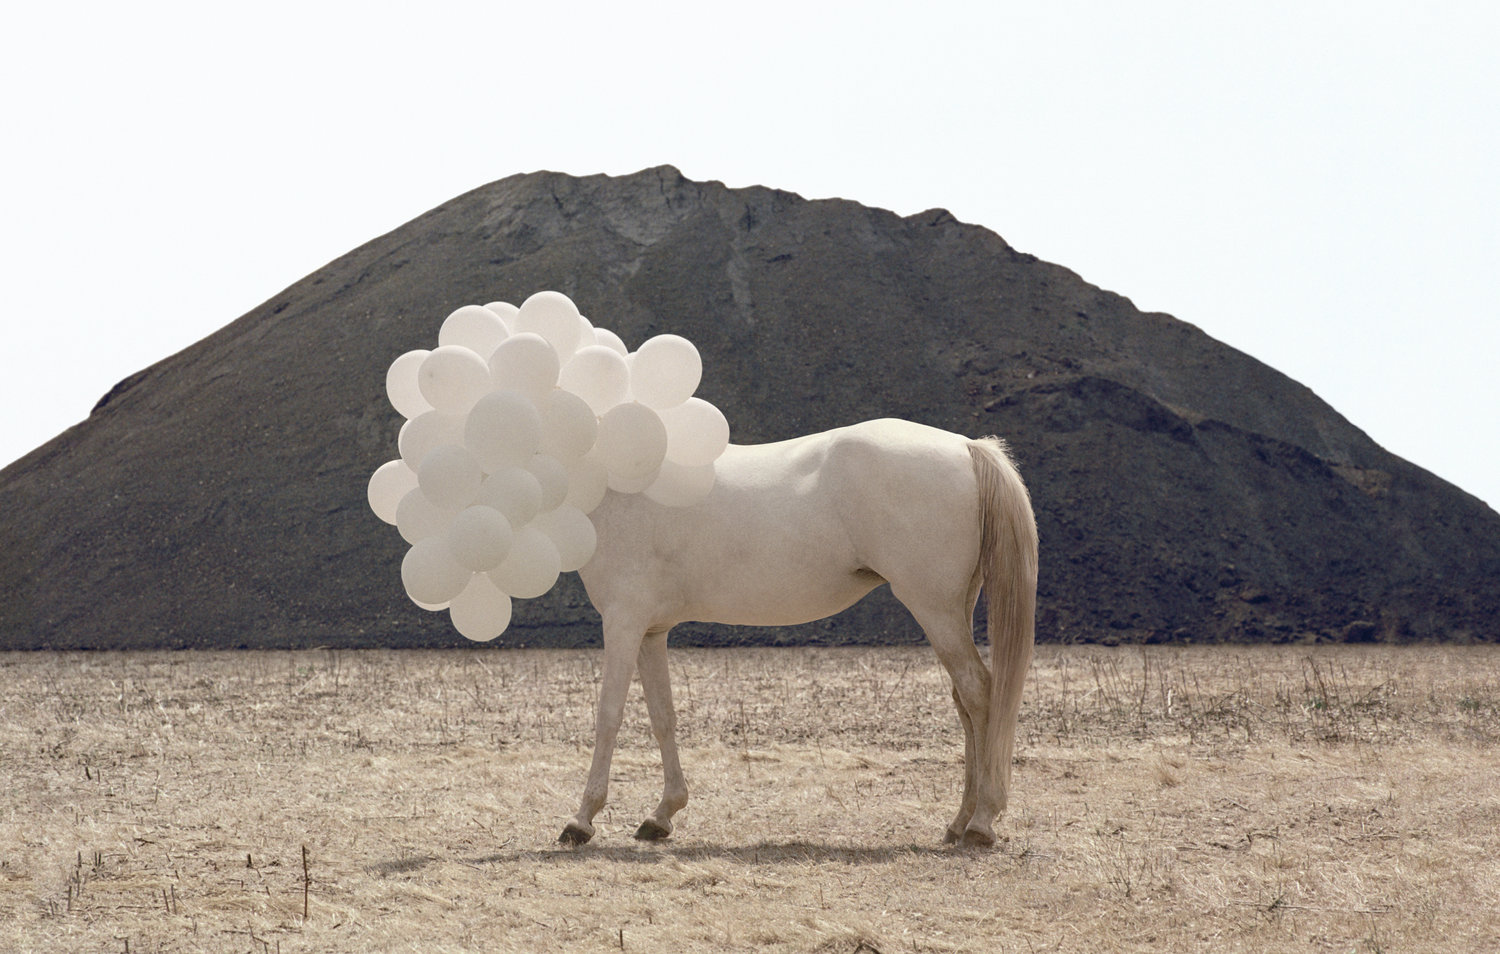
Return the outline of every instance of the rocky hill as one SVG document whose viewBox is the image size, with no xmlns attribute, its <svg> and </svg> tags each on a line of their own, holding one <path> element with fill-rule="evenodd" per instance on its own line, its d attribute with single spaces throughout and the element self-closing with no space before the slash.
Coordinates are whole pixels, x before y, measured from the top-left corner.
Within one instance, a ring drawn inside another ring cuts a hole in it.
<svg viewBox="0 0 1500 954">
<path fill-rule="evenodd" d="M 726 411 L 737 443 L 773 440 L 878 416 L 901 416 L 971 435 L 998 433 L 1010 439 L 1035 498 L 1042 540 L 1039 637 L 1046 640 L 1500 639 L 1500 516 L 1473 497 L 1383 450 L 1300 384 L 1169 315 L 1151 314 L 938 209 L 905 218 L 844 200 L 808 201 L 787 192 L 690 181 L 665 166 L 626 176 L 516 175 L 461 196 L 338 259 L 202 341 L 120 382 L 84 421 L 0 473 L 0 647 L 459 646 L 443 614 L 426 614 L 405 601 L 397 575 L 405 544 L 364 505 L 367 476 L 393 453 L 399 419 L 383 398 L 384 370 L 398 353 L 433 344 L 440 321 L 455 306 L 559 289 L 633 346 L 656 332 L 680 332 L 700 346 L 707 371 L 700 393 Z M 682 626 L 676 641 L 864 642 L 920 639 L 901 607 L 880 592 L 835 620 L 779 631 Z M 573 645 L 598 640 L 597 620 L 573 574 L 544 599 L 524 602 L 502 644 Z"/>
</svg>

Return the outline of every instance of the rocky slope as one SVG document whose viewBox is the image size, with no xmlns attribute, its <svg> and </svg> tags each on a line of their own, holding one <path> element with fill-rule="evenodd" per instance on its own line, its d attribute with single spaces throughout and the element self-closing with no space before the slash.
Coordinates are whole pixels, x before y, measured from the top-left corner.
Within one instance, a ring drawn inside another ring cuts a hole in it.
<svg viewBox="0 0 1500 954">
<path fill-rule="evenodd" d="M 462 645 L 442 614 L 425 614 L 404 600 L 397 576 L 404 545 L 363 503 L 367 475 L 393 453 L 399 419 L 383 399 L 384 369 L 403 350 L 432 346 L 440 321 L 453 307 L 558 288 L 633 346 L 656 332 L 680 332 L 700 346 L 707 369 L 700 393 L 726 411 L 737 443 L 773 440 L 877 416 L 900 416 L 973 435 L 997 433 L 1010 439 L 1035 498 L 1043 546 L 1039 635 L 1044 640 L 1500 638 L 1500 516 L 1472 497 L 1381 449 L 1303 386 L 1170 316 L 1140 313 L 1131 304 L 938 209 L 905 218 L 847 201 L 808 201 L 786 192 L 689 181 L 667 166 L 623 177 L 513 176 L 463 195 L 342 257 L 205 339 L 118 384 L 84 421 L 0 473 L 0 647 Z M 837 619 L 782 631 L 683 626 L 677 641 L 901 641 L 921 638 L 898 604 L 880 592 Z M 546 598 L 522 603 L 502 644 L 569 645 L 597 640 L 597 620 L 573 574 Z"/>
</svg>

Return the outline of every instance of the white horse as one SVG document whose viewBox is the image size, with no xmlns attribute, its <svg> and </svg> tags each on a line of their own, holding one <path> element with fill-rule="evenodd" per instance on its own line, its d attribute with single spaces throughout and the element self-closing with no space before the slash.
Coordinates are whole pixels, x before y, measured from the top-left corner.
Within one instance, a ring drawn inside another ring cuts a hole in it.
<svg viewBox="0 0 1500 954">
<path fill-rule="evenodd" d="M 598 532 L 598 551 L 579 574 L 603 622 L 604 662 L 592 763 L 580 806 L 559 837 L 561 842 L 581 845 L 594 835 L 593 819 L 606 800 L 611 760 L 632 674 L 638 666 L 654 735 L 660 746 L 665 783 L 661 803 L 635 834 L 642 840 L 664 839 L 689 797 L 674 738 L 675 724 L 666 653 L 668 631 L 682 621 L 788 626 L 827 617 L 853 604 L 883 581 L 914 615 L 952 678 L 953 694 L 965 733 L 965 786 L 960 807 L 945 840 L 975 847 L 994 843 L 993 822 L 1006 806 L 1016 721 L 1034 640 L 1037 535 L 1028 493 L 999 439 L 978 440 L 900 420 L 877 420 L 772 444 L 728 447 L 717 463 L 717 484 L 703 503 L 683 508 L 661 507 L 641 495 L 610 493 L 593 515 Z M 987 669 L 972 639 L 972 614 L 982 585 L 986 592 L 993 672 Z"/>
</svg>

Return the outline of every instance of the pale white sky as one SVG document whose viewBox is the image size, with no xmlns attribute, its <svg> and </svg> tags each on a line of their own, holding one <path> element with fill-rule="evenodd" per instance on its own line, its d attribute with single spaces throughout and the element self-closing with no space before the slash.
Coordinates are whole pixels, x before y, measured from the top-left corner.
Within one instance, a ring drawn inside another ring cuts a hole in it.
<svg viewBox="0 0 1500 954">
<path fill-rule="evenodd" d="M 118 379 L 196 341 L 343 253 L 464 191 L 520 171 L 622 174 L 670 162 L 691 178 L 784 188 L 811 198 L 839 196 L 908 214 L 938 205 L 1151 310 L 1167 311 L 1302 381 L 1384 446 L 1500 506 L 1500 186 L 1500 5 L 1486 2 L 1002 2 L 701 4 L 299 3 L 30 4 L 8 14 L 0 51 L 4 112 L 0 466 L 77 422 Z"/>
</svg>

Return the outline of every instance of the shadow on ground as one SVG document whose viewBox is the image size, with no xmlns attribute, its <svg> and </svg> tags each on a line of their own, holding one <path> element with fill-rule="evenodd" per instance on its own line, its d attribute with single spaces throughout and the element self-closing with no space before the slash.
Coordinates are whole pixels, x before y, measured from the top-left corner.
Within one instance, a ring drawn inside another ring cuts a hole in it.
<svg viewBox="0 0 1500 954">
<path fill-rule="evenodd" d="M 697 862 L 714 860 L 748 864 L 784 864 L 837 863 L 853 865 L 888 864 L 905 857 L 952 855 L 963 857 L 993 853 L 996 849 L 965 849 L 944 845 L 908 844 L 867 847 L 836 846 L 797 840 L 785 842 L 759 842 L 751 845 L 671 844 L 588 845 L 576 847 L 559 845 L 555 848 L 505 851 L 467 858 L 424 855 L 399 858 L 373 864 L 366 870 L 383 877 L 406 874 L 421 870 L 435 863 L 452 861 L 475 867 L 517 863 L 591 863 L 600 861 L 657 864 L 665 858 Z"/>
</svg>

